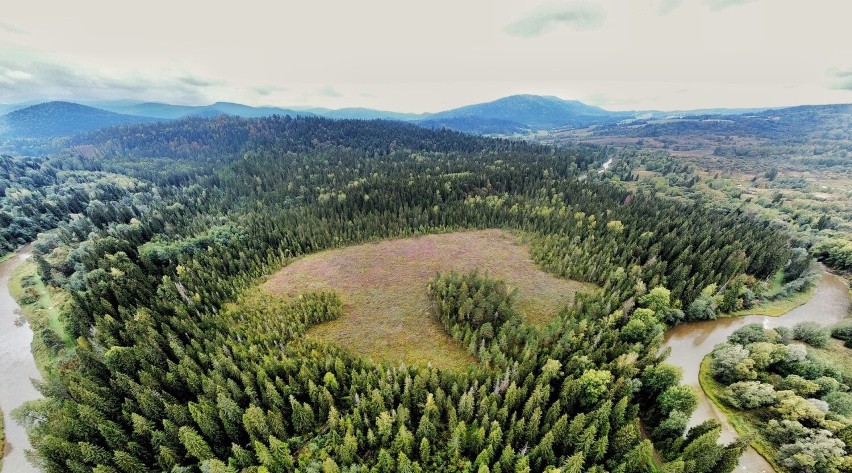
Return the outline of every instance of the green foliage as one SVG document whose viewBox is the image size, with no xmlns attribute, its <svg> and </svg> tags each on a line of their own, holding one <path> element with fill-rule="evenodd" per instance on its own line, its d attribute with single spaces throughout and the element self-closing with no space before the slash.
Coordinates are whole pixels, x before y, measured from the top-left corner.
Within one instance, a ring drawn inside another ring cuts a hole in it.
<svg viewBox="0 0 852 473">
<path fill-rule="evenodd" d="M 852 397 L 848 393 L 849 388 L 834 368 L 811 359 L 803 345 L 789 344 L 789 337 L 784 336 L 788 329 L 764 330 L 760 325 L 749 325 L 731 335 L 728 343 L 720 345 L 714 350 L 711 368 L 716 379 L 728 385 L 719 396 L 724 402 L 736 409 L 755 413 L 744 417 L 761 433 L 763 447 L 785 471 L 803 472 L 808 471 L 831 472 L 842 471 L 852 459 L 846 442 L 847 426 L 852 425 Z M 814 324 L 799 324 L 792 332 L 799 340 L 820 344 L 827 342 L 829 330 Z M 748 365 L 748 377 L 756 380 L 742 381 L 742 367 Z"/>
<path fill-rule="evenodd" d="M 563 466 L 569 470 L 637 472 L 653 469 L 653 444 L 638 435 L 639 411 L 648 430 L 658 433 L 665 456 L 687 471 L 725 471 L 737 446 L 717 446 L 715 432 L 681 438 L 694 398 L 677 386 L 681 374 L 659 360 L 662 324 L 679 322 L 677 307 L 688 307 L 711 283 L 727 288 L 745 272 L 761 279 L 776 273 L 790 258 L 786 236 L 747 215 L 617 189 L 576 178 L 601 158 L 602 149 L 593 147 L 556 148 L 424 129 L 399 123 L 280 118 L 248 120 L 227 117 L 112 129 L 84 137 L 102 156 L 100 164 L 150 182 L 157 195 L 122 200 L 117 194 L 108 205 L 91 204 L 86 216 L 63 223 L 36 245 L 43 273 L 73 298 L 64 316 L 78 344 L 74 357 L 41 387 L 45 397 L 27 408 L 35 456 L 47 473 L 68 471 L 68 464 L 99 471 L 281 471 L 544 471 Z M 599 283 L 601 290 L 580 296 L 542 331 L 527 327 L 512 305 L 511 291 L 501 282 L 475 274 L 439 274 L 427 289 L 444 328 L 480 359 L 480 365 L 459 373 L 422 366 L 385 366 L 302 335 L 308 326 L 341 317 L 345 304 L 337 294 L 316 291 L 285 300 L 249 289 L 263 276 L 305 254 L 350 244 L 434 232 L 493 227 L 519 230 L 531 236 L 532 259 L 556 274 Z M 152 155 L 176 164 L 176 174 L 164 174 Z"/>
<path fill-rule="evenodd" d="M 834 326 L 831 330 L 831 336 L 838 339 L 844 341 L 844 345 L 848 347 L 852 347 L 852 320 L 844 320 Z"/>
<path fill-rule="evenodd" d="M 738 409 L 753 409 L 766 406 L 774 405 L 777 401 L 777 396 L 774 388 L 771 384 L 761 383 L 757 381 L 743 381 L 730 384 L 722 395 L 722 399 L 729 404 Z"/>
<path fill-rule="evenodd" d="M 820 325 L 814 322 L 803 322 L 793 327 L 794 338 L 815 347 L 822 348 L 827 346 L 832 333 L 828 328 L 820 326 Z"/>
<path fill-rule="evenodd" d="M 755 362 L 750 356 L 750 352 L 741 345 L 731 344 L 726 343 L 718 346 L 714 349 L 710 366 L 711 374 L 714 378 L 726 384 L 741 381 L 756 379 L 757 374 L 754 370 Z"/>
<path fill-rule="evenodd" d="M 466 274 L 449 273 L 437 275 L 428 285 L 428 292 L 438 317 L 449 334 L 484 362 L 504 367 L 509 361 L 519 358 L 526 343 L 533 343 L 533 328 L 524 325 L 522 318 L 513 307 L 513 294 L 508 292 L 505 283 L 476 273 Z"/>
</svg>

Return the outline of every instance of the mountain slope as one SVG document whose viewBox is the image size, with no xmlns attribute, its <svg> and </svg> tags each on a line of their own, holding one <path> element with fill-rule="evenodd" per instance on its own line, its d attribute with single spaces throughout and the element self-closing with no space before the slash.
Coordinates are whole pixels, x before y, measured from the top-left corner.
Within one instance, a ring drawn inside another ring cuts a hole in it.
<svg viewBox="0 0 852 473">
<path fill-rule="evenodd" d="M 145 123 L 157 121 L 157 119 L 139 116 L 125 115 L 74 103 L 57 101 L 39 104 L 10 112 L 0 118 L 0 136 L 8 138 L 43 138 L 67 136 L 111 126 L 135 123 Z"/>
<path fill-rule="evenodd" d="M 419 114 L 415 113 L 395 112 L 356 107 L 337 109 L 317 108 L 304 109 L 319 116 L 336 119 L 385 119 L 403 121 L 411 121 L 420 120 L 428 118 L 431 114 L 425 113 Z"/>
<path fill-rule="evenodd" d="M 256 118 L 275 115 L 306 116 L 312 116 L 316 114 L 306 111 L 297 111 L 289 109 L 274 107 L 254 107 L 236 103 L 222 102 L 201 106 L 177 105 L 154 102 L 135 104 L 123 104 L 117 105 L 105 104 L 100 107 L 117 113 L 167 119 L 174 119 L 192 116 L 199 116 L 206 117 L 226 114 L 249 118 Z"/>
<path fill-rule="evenodd" d="M 531 132 L 532 128 L 526 125 L 501 118 L 483 117 L 472 115 L 467 115 L 463 116 L 439 118 L 428 118 L 417 122 L 417 124 L 428 128 L 439 129 L 443 128 L 470 133 L 488 135 L 498 135 L 523 134 Z"/>
<path fill-rule="evenodd" d="M 554 96 L 514 95 L 490 102 L 466 106 L 434 114 L 422 121 L 425 126 L 444 126 L 465 131 L 475 131 L 481 127 L 490 128 L 501 121 L 506 124 L 505 132 L 513 133 L 516 128 L 541 129 L 586 126 L 591 124 L 615 121 L 633 116 L 631 112 L 611 112 L 573 100 L 564 100 Z M 461 129 L 453 126 L 461 123 Z"/>
</svg>

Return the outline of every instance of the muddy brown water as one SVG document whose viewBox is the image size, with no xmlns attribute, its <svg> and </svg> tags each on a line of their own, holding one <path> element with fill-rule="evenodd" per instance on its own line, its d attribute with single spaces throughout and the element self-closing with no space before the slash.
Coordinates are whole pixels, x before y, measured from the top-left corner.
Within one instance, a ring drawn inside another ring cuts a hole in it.
<svg viewBox="0 0 852 473">
<path fill-rule="evenodd" d="M 40 395 L 33 386 L 31 379 L 42 379 L 30 350 L 33 334 L 29 326 L 17 312 L 19 308 L 9 291 L 9 279 L 14 269 L 30 256 L 29 246 L 22 249 L 17 255 L 0 264 L 0 407 L 3 411 L 6 440 L 6 446 L 2 469 L 4 473 L 24 473 L 35 472 L 39 470 L 27 461 L 24 452 L 30 445 L 25 429 L 14 421 L 10 416 L 12 410 L 29 400 L 38 399 Z"/>
<path fill-rule="evenodd" d="M 739 328 L 752 323 L 759 323 L 768 328 L 782 326 L 791 327 L 801 322 L 811 321 L 826 325 L 831 325 L 846 317 L 849 312 L 850 304 L 848 288 L 844 280 L 836 275 L 824 273 L 814 292 L 813 297 L 805 304 L 778 317 L 755 315 L 690 323 L 675 327 L 666 333 L 664 346 L 672 348 L 667 362 L 683 368 L 683 382 L 696 388 L 699 398 L 698 406 L 690 421 L 689 426 L 697 425 L 709 419 L 717 419 L 722 425 L 721 441 L 729 442 L 738 435 L 727 419 L 704 394 L 699 385 L 699 367 L 703 358 L 713 350 L 714 346 L 725 341 L 729 335 Z M 775 471 L 767 461 L 750 446 L 741 457 L 737 472 L 771 473 Z"/>
</svg>

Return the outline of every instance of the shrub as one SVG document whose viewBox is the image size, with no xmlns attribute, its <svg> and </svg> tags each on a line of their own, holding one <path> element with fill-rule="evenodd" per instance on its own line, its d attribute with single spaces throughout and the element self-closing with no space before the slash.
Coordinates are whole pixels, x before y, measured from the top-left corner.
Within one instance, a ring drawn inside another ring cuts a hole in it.
<svg viewBox="0 0 852 473">
<path fill-rule="evenodd" d="M 727 344 L 721 344 L 714 349 L 710 365 L 711 375 L 719 381 L 725 384 L 730 384 L 738 381 L 754 379 L 758 376 L 754 369 L 755 362 L 750 357 L 750 352 L 740 345 L 735 345 Z"/>
<path fill-rule="evenodd" d="M 819 389 L 818 394 L 823 397 L 840 389 L 841 383 L 836 379 L 832 377 L 826 376 L 822 376 L 812 381 L 819 385 Z"/>
<path fill-rule="evenodd" d="M 770 366 L 784 360 L 788 349 L 785 345 L 766 342 L 761 342 L 750 343 L 746 348 L 749 350 L 751 359 L 755 361 L 755 368 L 759 370 L 765 370 Z"/>
<path fill-rule="evenodd" d="M 687 309 L 686 314 L 686 318 L 689 320 L 712 320 L 716 318 L 717 314 L 717 306 L 715 300 L 710 297 L 699 297 L 692 302 Z"/>
<path fill-rule="evenodd" d="M 697 405 L 697 398 L 692 388 L 684 385 L 678 385 L 667 388 L 660 396 L 658 401 L 662 412 L 666 415 L 676 410 L 687 414 L 691 414 Z"/>
<path fill-rule="evenodd" d="M 791 374 L 784 378 L 779 385 L 779 389 L 791 390 L 800 396 L 806 397 L 817 393 L 820 389 L 820 385 L 813 381 L 808 380 L 796 374 Z"/>
<path fill-rule="evenodd" d="M 745 381 L 732 384 L 722 393 L 722 399 L 733 407 L 740 409 L 752 409 L 772 405 L 777 402 L 777 397 L 775 389 L 772 385 L 755 381 Z"/>
<path fill-rule="evenodd" d="M 814 322 L 803 322 L 793 327 L 794 338 L 815 347 L 822 348 L 828 345 L 830 337 L 830 333 L 829 329 L 821 326 Z"/>
<path fill-rule="evenodd" d="M 833 391 L 822 398 L 829 404 L 830 411 L 848 417 L 852 416 L 852 394 L 847 392 Z"/>
<path fill-rule="evenodd" d="M 839 323 L 832 328 L 831 333 L 833 337 L 844 341 L 847 347 L 852 347 L 852 319 L 847 319 Z"/>
<path fill-rule="evenodd" d="M 783 445 L 778 451 L 776 459 L 780 465 L 793 472 L 835 472 L 845 454 L 843 442 L 832 436 L 831 432 L 822 429 L 809 431 L 806 438 L 798 438 L 793 442 Z"/>
<path fill-rule="evenodd" d="M 730 335 L 728 339 L 729 343 L 737 344 L 745 346 L 751 343 L 760 342 L 769 342 L 774 341 L 760 323 L 752 323 L 738 329 Z"/>
<path fill-rule="evenodd" d="M 825 420 L 825 413 L 807 400 L 797 395 L 792 395 L 780 401 L 777 406 L 773 408 L 783 419 L 797 421 L 806 426 L 817 427 Z"/>
</svg>

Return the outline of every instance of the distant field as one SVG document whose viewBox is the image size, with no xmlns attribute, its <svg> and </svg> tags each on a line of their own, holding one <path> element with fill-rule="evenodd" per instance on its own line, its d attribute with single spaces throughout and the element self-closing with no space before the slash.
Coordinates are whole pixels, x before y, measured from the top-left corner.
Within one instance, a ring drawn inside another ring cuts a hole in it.
<svg viewBox="0 0 852 473">
<path fill-rule="evenodd" d="M 275 294 L 292 297 L 307 291 L 336 290 L 344 301 L 344 316 L 337 320 L 311 328 L 307 335 L 340 345 L 360 354 L 391 363 L 429 363 L 440 368 L 462 368 L 476 362 L 474 358 L 448 335 L 430 311 L 426 291 L 427 282 L 438 272 L 478 270 L 505 281 L 510 288 L 518 290 L 517 305 L 531 323 L 540 327 L 545 325 L 565 306 L 572 303 L 576 292 L 593 288 L 593 285 L 559 278 L 539 269 L 530 258 L 528 248 L 516 235 L 500 230 L 485 230 L 425 236 L 366 244 L 309 255 L 289 265 L 271 277 L 261 287 Z"/>
</svg>

